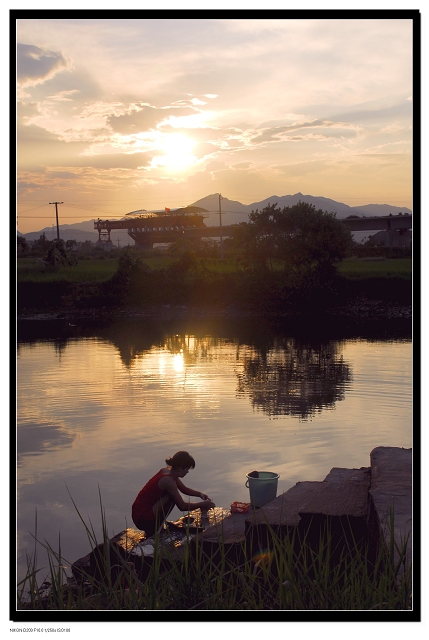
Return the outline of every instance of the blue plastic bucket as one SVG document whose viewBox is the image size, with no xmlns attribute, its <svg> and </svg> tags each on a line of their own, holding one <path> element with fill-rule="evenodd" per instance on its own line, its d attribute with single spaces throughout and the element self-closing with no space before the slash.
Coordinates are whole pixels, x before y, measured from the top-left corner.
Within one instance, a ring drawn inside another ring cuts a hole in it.
<svg viewBox="0 0 429 640">
<path fill-rule="evenodd" d="M 259 471 L 257 477 L 250 476 L 246 474 L 247 479 L 245 486 L 249 489 L 250 497 L 250 501 L 253 507 L 261 507 L 276 498 L 279 474 L 271 472 Z"/>
</svg>

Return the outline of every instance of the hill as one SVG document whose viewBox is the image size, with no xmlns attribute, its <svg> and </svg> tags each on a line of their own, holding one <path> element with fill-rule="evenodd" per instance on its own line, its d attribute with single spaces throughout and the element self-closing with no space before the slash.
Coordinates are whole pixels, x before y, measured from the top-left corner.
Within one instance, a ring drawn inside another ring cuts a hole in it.
<svg viewBox="0 0 429 640">
<path fill-rule="evenodd" d="M 66 241 L 72 239 L 78 242 L 83 242 L 88 240 L 92 242 L 96 242 L 99 236 L 97 231 L 94 228 L 94 220 L 71 224 L 65 224 L 59 225 L 60 238 Z M 111 235 L 112 242 L 117 246 L 119 241 L 119 246 L 123 247 L 129 244 L 134 246 L 134 241 L 129 237 L 127 230 L 112 230 Z M 27 241 L 32 241 L 37 239 L 44 233 L 48 240 L 53 240 L 56 236 L 56 227 L 45 227 L 39 231 L 18 235 L 23 235 Z"/>
<path fill-rule="evenodd" d="M 392 214 L 396 216 L 399 212 L 411 214 L 411 210 L 405 207 L 371 204 L 355 207 L 327 198 L 319 196 L 305 195 L 299 192 L 292 195 L 279 196 L 275 195 L 260 201 L 248 205 L 223 197 L 221 203 L 221 209 L 223 213 L 222 225 L 235 224 L 247 221 L 247 217 L 252 210 L 262 209 L 269 204 L 276 204 L 281 208 L 296 205 L 299 201 L 307 202 L 324 211 L 335 212 L 340 220 L 352 215 L 363 216 L 380 216 Z M 205 208 L 210 212 L 209 217 L 206 221 L 207 226 L 214 226 L 219 224 L 219 199 L 218 194 L 212 194 L 191 204 Z"/>
</svg>

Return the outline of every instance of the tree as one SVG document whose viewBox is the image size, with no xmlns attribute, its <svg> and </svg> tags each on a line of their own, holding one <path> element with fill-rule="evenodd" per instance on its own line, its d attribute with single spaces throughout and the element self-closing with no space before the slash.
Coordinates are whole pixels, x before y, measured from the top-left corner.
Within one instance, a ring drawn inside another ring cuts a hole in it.
<svg viewBox="0 0 429 640">
<path fill-rule="evenodd" d="M 72 266 L 77 264 L 76 256 L 66 249 L 64 240 L 54 240 L 51 245 L 46 256 L 45 261 L 55 269 L 55 270 L 62 266 Z"/>
<path fill-rule="evenodd" d="M 282 270 L 288 284 L 300 288 L 307 282 L 321 283 L 331 277 L 337 264 L 346 256 L 352 245 L 352 235 L 333 213 L 324 212 L 320 209 L 316 210 L 315 206 L 304 202 L 300 202 L 292 207 L 278 208 L 277 204 L 269 205 L 260 211 L 251 211 L 249 223 L 238 227 L 236 238 L 242 252 L 250 263 L 274 271 Z"/>
<path fill-rule="evenodd" d="M 23 236 L 18 235 L 17 238 L 17 251 L 18 255 L 26 255 L 29 251 L 29 246 L 25 237 Z"/>
<path fill-rule="evenodd" d="M 49 241 L 46 237 L 45 233 L 40 235 L 39 239 L 34 240 L 31 247 L 31 253 L 37 256 L 41 256 L 45 255 L 48 250 L 52 247 L 53 241 Z"/>
<path fill-rule="evenodd" d="M 169 254 L 175 257 L 180 257 L 186 253 L 192 252 L 197 256 L 201 258 L 219 258 L 219 242 L 210 239 L 200 238 L 201 239 L 196 238 L 192 239 L 188 238 L 179 238 L 169 246 Z"/>
</svg>

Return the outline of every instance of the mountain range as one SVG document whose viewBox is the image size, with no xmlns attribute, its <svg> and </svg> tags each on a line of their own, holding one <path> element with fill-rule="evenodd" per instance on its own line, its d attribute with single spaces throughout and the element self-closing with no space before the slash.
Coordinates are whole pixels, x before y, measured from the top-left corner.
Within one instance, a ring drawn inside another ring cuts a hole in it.
<svg viewBox="0 0 429 640">
<path fill-rule="evenodd" d="M 248 221 L 248 215 L 253 210 L 260 210 L 269 204 L 276 204 L 281 208 L 296 205 L 299 201 L 309 203 L 322 210 L 336 213 L 338 219 L 344 219 L 351 215 L 356 215 L 360 217 L 385 216 L 391 214 L 396 215 L 401 212 L 411 214 L 411 210 L 406 207 L 401 207 L 385 204 L 371 204 L 354 207 L 345 204 L 325 197 L 305 195 L 299 192 L 292 195 L 278 196 L 274 195 L 261 201 L 246 205 L 241 202 L 222 197 L 221 201 L 222 225 L 229 225 Z M 59 225 L 60 237 L 65 240 L 72 239 L 79 241 L 89 240 L 94 242 L 98 240 L 98 234 L 94 229 L 94 218 L 93 220 L 72 224 Z M 204 208 L 209 212 L 205 222 L 207 226 L 219 226 L 219 194 L 215 193 L 189 204 Z M 114 244 L 122 247 L 128 244 L 135 244 L 126 230 L 113 230 L 111 234 L 111 239 Z M 56 228 L 51 226 L 43 228 L 39 231 L 22 234 L 29 241 L 39 238 L 44 232 L 48 240 L 56 237 Z M 122 218 L 112 218 L 112 220 L 119 220 Z"/>
</svg>

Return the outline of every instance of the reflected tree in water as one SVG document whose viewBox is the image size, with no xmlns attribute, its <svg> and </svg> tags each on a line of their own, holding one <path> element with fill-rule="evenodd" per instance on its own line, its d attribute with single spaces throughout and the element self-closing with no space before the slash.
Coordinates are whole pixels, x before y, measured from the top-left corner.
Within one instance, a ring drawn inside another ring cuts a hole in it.
<svg viewBox="0 0 429 640">
<path fill-rule="evenodd" d="M 276 337 L 268 331 L 260 330 L 254 335 L 241 335 L 238 330 L 226 337 L 219 338 L 214 331 L 206 332 L 202 327 L 198 334 L 195 330 L 191 333 L 182 327 L 161 323 L 148 321 L 113 323 L 107 328 L 98 331 L 98 337 L 112 342 L 118 350 L 123 365 L 130 369 L 136 359 L 140 359 L 154 348 L 165 350 L 173 355 L 180 354 L 183 359 L 183 365 L 188 366 L 203 362 L 220 362 L 232 364 L 235 369 L 238 381 L 237 395 L 249 398 L 254 408 L 272 416 L 290 415 L 305 420 L 327 408 L 333 408 L 336 402 L 342 400 L 351 376 L 350 366 L 342 359 L 341 350 L 342 342 L 336 340 L 314 341 L 307 337 L 295 338 L 288 336 Z M 61 352 L 62 340 L 57 339 L 57 349 Z"/>
<path fill-rule="evenodd" d="M 336 402 L 344 398 L 345 387 L 351 379 L 350 368 L 339 352 L 341 343 L 331 341 L 320 345 L 301 344 L 292 338 L 276 341 L 272 348 L 265 352 L 246 353 L 242 372 L 238 374 L 238 395 L 249 397 L 254 408 L 262 411 L 270 416 L 290 415 L 305 420 L 327 408 L 333 408 Z"/>
</svg>

